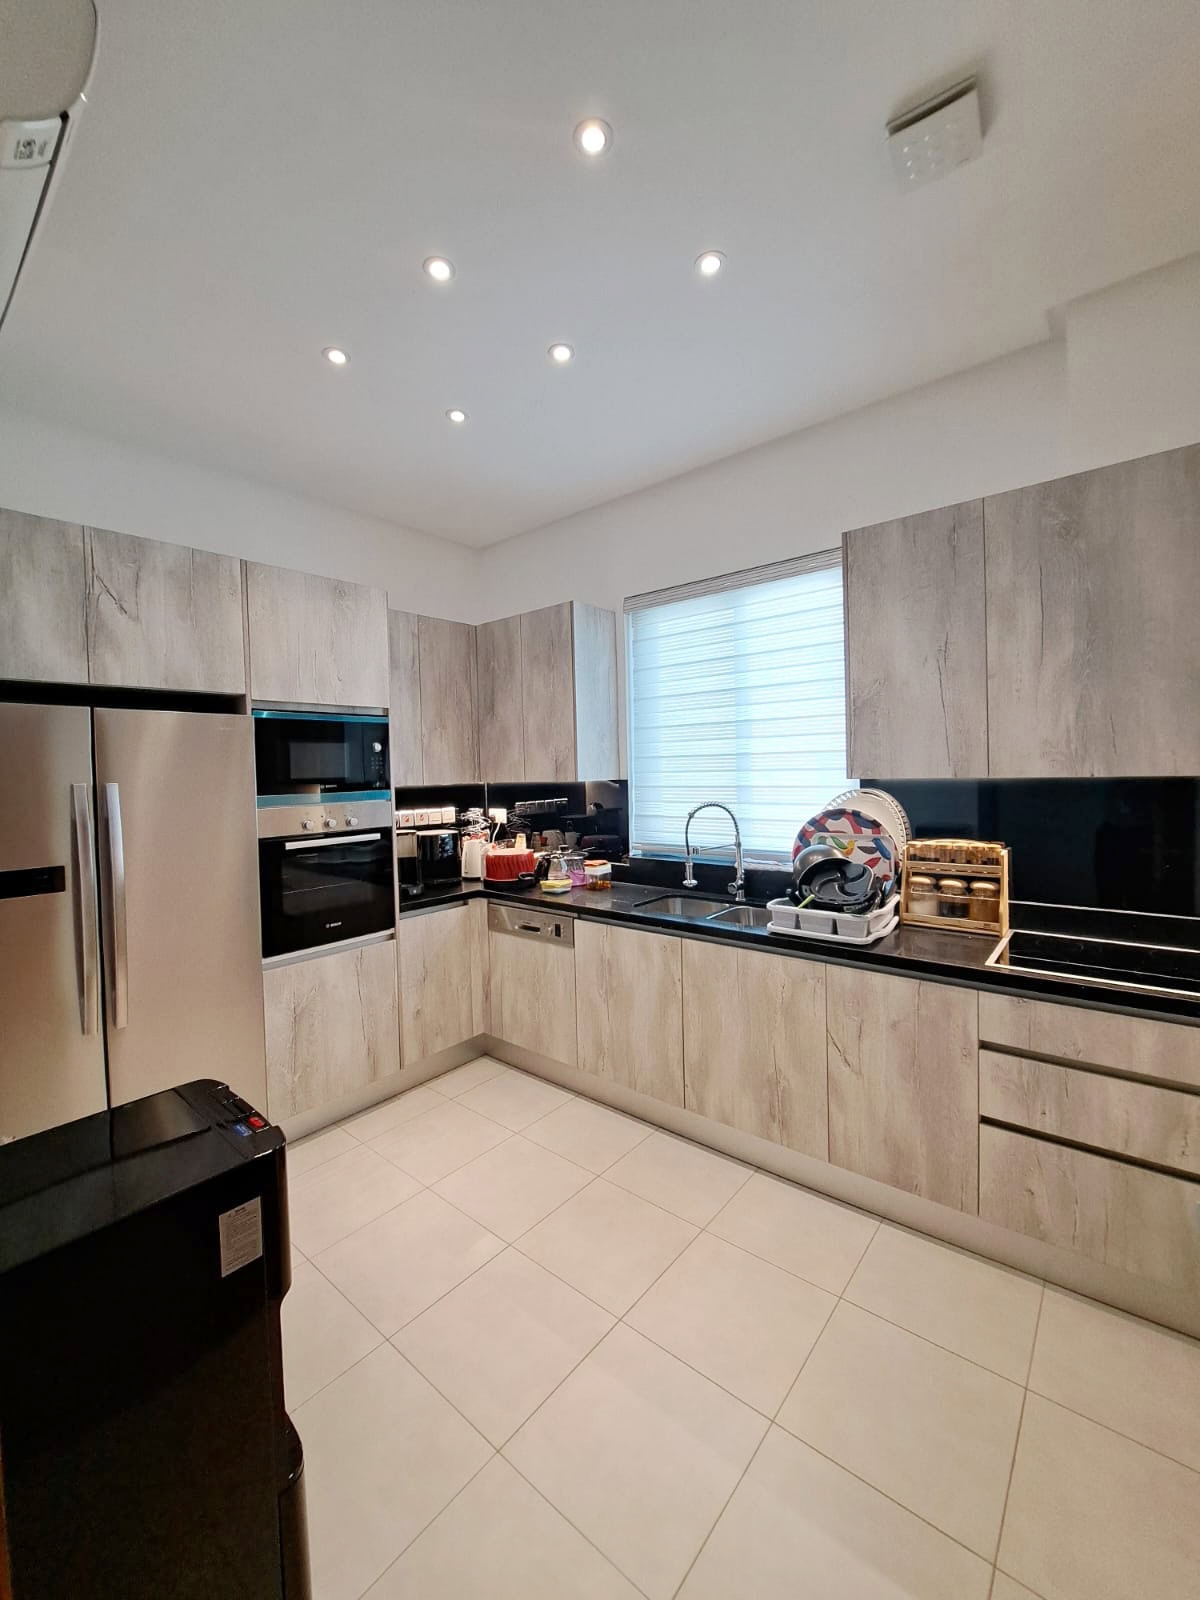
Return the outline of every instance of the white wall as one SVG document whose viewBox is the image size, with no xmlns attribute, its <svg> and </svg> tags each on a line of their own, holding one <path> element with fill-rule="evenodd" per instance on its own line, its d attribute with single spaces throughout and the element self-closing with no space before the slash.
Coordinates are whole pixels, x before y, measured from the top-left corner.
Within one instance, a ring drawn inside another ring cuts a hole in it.
<svg viewBox="0 0 1200 1600">
<path fill-rule="evenodd" d="M 0 408 L 0 506 L 290 567 L 387 588 L 392 606 L 460 620 L 475 619 L 475 559 L 464 547 L 239 477 L 184 463 L 9 408 Z"/>
</svg>

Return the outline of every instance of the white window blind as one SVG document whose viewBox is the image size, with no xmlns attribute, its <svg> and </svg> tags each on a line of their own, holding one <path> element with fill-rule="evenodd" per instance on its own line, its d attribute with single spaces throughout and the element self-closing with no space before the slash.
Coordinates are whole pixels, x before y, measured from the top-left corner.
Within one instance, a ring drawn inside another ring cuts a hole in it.
<svg viewBox="0 0 1200 1600">
<path fill-rule="evenodd" d="M 626 601 L 630 776 L 630 844 L 634 854 L 682 854 L 686 813 L 703 800 L 721 800 L 737 813 L 747 857 L 788 863 L 795 833 L 808 817 L 846 786 L 845 679 L 842 563 L 839 549 L 699 583 L 633 597 Z M 695 819 L 691 839 L 703 852 L 732 844 L 729 819 L 713 811 Z"/>
</svg>

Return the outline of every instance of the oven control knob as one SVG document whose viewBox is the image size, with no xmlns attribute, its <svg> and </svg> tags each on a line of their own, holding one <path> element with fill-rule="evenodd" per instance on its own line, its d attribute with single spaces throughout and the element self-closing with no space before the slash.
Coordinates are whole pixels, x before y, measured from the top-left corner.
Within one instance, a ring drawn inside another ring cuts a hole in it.
<svg viewBox="0 0 1200 1600">
<path fill-rule="evenodd" d="M 359 824 L 359 819 L 355 816 L 346 815 L 346 825 L 349 827 L 357 827 Z"/>
<path fill-rule="evenodd" d="M 328 829 L 336 828 L 337 822 L 334 817 L 326 817 L 324 820 L 324 826 Z"/>
<path fill-rule="evenodd" d="M 312 819 L 306 819 L 308 818 L 302 820 L 301 826 L 303 830 L 308 831 L 312 829 L 314 825 Z"/>
</svg>

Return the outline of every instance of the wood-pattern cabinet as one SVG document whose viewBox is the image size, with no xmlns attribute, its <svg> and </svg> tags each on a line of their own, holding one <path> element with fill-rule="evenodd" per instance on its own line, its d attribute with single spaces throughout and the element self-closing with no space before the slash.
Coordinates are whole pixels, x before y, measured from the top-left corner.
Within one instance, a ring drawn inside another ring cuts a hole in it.
<svg viewBox="0 0 1200 1600">
<path fill-rule="evenodd" d="M 577 1024 L 574 949 L 569 945 L 548 939 L 526 938 L 489 929 L 489 1032 L 501 1040 L 573 1067 L 577 1061 Z"/>
<path fill-rule="evenodd" d="M 1028 1054 L 1056 1057 L 1200 1089 L 1200 1027 L 1074 1005 L 982 992 L 979 997 L 979 1029 L 981 1042 Z"/>
<path fill-rule="evenodd" d="M 830 966 L 826 972 L 829 1067 L 829 1160 L 837 1165 L 967 1213 L 978 1210 L 978 1005 L 975 991 L 853 967 Z"/>
<path fill-rule="evenodd" d="M 697 939 L 683 942 L 685 1069 L 686 1108 L 725 1124 L 822 1160 L 829 1159 L 825 966 L 777 954 Z"/>
<path fill-rule="evenodd" d="M 421 745 L 424 783 L 433 785 L 475 781 L 480 777 L 477 736 L 476 650 L 474 628 L 467 624 L 423 616 L 418 619 L 418 643 L 421 707 Z"/>
<path fill-rule="evenodd" d="M 523 724 L 522 653 L 522 620 L 519 615 L 480 625 L 476 630 L 478 661 L 479 725 L 479 752 L 481 776 L 490 782 L 520 782 L 525 780 L 525 752 Z"/>
<path fill-rule="evenodd" d="M 237 558 L 92 527 L 86 529 L 86 616 L 90 682 L 96 685 L 238 695 L 245 693 L 245 674 L 241 562 Z"/>
<path fill-rule="evenodd" d="M 419 785 L 424 781 L 421 735 L 421 703 L 418 636 L 418 616 L 390 609 L 387 614 L 389 655 L 389 746 L 391 781 L 393 787 Z"/>
<path fill-rule="evenodd" d="M 684 1105 L 682 943 L 676 936 L 578 920 L 575 931 L 578 1067 L 604 1080 L 676 1106 Z"/>
<path fill-rule="evenodd" d="M 84 601 L 86 592 L 84 533 L 82 526 L 10 510 L 0 510 L 0 678 L 78 684 L 89 681 Z"/>
<path fill-rule="evenodd" d="M 425 912 L 408 912 L 399 919 L 396 944 L 402 1060 L 406 1069 L 436 1053 L 486 1032 L 487 942 L 483 901 Z"/>
<path fill-rule="evenodd" d="M 269 1115 L 276 1121 L 328 1104 L 400 1071 L 400 1038 L 397 1010 L 396 953 L 390 940 L 265 969 L 263 975 L 267 1054 L 267 1103 Z"/>
<path fill-rule="evenodd" d="M 992 778 L 1190 775 L 1200 771 L 1200 629 L 1195 611 L 1200 579 L 1200 444 L 989 497 L 984 502 L 986 539 L 989 768 Z"/>
<path fill-rule="evenodd" d="M 386 594 L 383 590 L 248 561 L 246 571 L 252 697 L 257 700 L 301 704 L 382 707 L 389 703 L 389 668 Z"/>
<path fill-rule="evenodd" d="M 934 779 L 983 777 L 988 772 L 983 502 L 976 500 L 848 532 L 844 537 L 849 771 L 858 776 Z"/>
</svg>

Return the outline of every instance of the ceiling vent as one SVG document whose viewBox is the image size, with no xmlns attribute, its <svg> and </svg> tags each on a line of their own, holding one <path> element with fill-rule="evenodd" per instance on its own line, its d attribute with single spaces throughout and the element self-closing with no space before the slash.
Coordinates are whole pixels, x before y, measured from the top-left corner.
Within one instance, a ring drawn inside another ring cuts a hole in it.
<svg viewBox="0 0 1200 1600">
<path fill-rule="evenodd" d="M 888 142 L 894 174 L 902 188 L 912 189 L 934 180 L 978 156 L 982 148 L 982 130 L 976 78 L 968 78 L 892 119 L 887 125 Z"/>
</svg>

